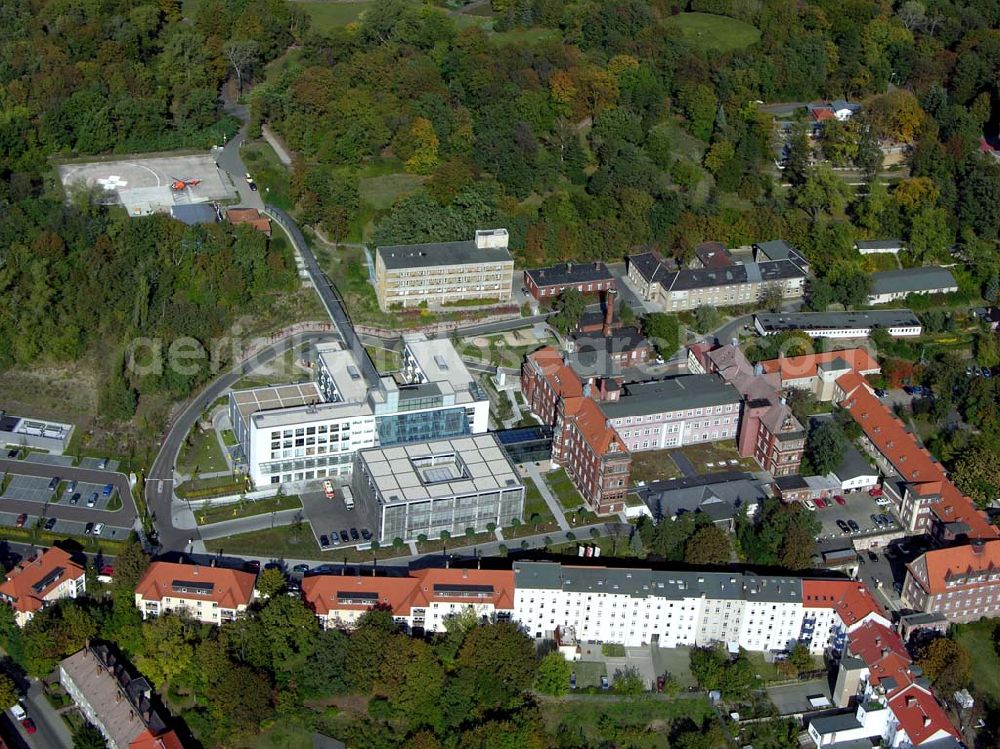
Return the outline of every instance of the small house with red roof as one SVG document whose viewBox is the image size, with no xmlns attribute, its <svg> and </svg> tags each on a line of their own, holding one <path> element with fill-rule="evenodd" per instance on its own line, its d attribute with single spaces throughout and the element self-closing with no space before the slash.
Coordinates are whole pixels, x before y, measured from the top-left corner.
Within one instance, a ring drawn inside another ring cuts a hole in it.
<svg viewBox="0 0 1000 749">
<path fill-rule="evenodd" d="M 84 567 L 74 561 L 68 552 L 53 546 L 44 550 L 18 564 L 7 573 L 7 579 L 0 586 L 0 599 L 10 605 L 15 613 L 15 621 L 19 627 L 24 627 L 38 611 L 62 598 L 75 598 L 84 593 L 86 588 Z"/>
<path fill-rule="evenodd" d="M 162 613 L 175 611 L 205 623 L 216 624 L 234 620 L 246 612 L 255 595 L 256 576 L 252 573 L 234 569 L 158 561 L 151 563 L 144 573 L 136 587 L 135 602 L 144 619 L 158 616 Z"/>
</svg>

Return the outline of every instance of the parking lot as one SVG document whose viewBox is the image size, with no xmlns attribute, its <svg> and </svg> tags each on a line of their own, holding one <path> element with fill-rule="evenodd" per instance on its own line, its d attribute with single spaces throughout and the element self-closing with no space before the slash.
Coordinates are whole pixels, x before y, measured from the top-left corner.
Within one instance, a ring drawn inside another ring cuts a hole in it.
<svg viewBox="0 0 1000 749">
<path fill-rule="evenodd" d="M 42 503 L 43 504 L 51 502 L 55 497 L 53 490 L 49 488 L 51 479 L 42 477 L 11 475 L 8 486 L 2 497 L 5 498 Z"/>
<path fill-rule="evenodd" d="M 624 657 L 604 656 L 600 644 L 580 644 L 581 661 L 572 665 L 581 667 L 577 670 L 577 683 L 580 688 L 600 685 L 600 676 L 607 675 L 612 684 L 617 673 L 628 668 L 634 668 L 648 687 L 655 687 L 657 674 L 651 647 L 626 647 Z"/>
<path fill-rule="evenodd" d="M 768 696 L 777 708 L 780 715 L 788 715 L 816 710 L 809 702 L 810 697 L 822 696 L 831 699 L 831 692 L 828 680 L 824 679 L 819 679 L 766 687 Z"/>
<path fill-rule="evenodd" d="M 867 545 L 879 546 L 884 545 L 879 537 L 886 536 L 894 537 L 902 530 L 893 514 L 891 506 L 880 506 L 866 493 L 852 493 L 843 496 L 847 504 L 841 505 L 830 499 L 827 507 L 822 509 L 818 507 L 813 513 L 822 526 L 817 540 L 872 538 Z M 876 526 L 872 519 L 872 515 L 886 515 L 892 520 L 891 524 L 880 527 Z M 850 526 L 852 519 L 860 530 L 844 532 L 837 522 L 838 520 Z"/>
<path fill-rule="evenodd" d="M 61 481 L 55 491 L 50 490 L 51 479 L 32 476 L 12 475 L 10 482 L 1 498 L 37 502 L 44 504 L 59 503 L 84 507 L 100 510 L 107 510 L 112 501 L 117 502 L 116 491 L 113 487 L 110 495 L 104 495 L 105 484 L 78 482 L 74 489 L 70 492 L 71 481 Z M 92 500 L 94 505 L 89 505 Z M 74 496 L 77 501 L 73 502 Z"/>
<path fill-rule="evenodd" d="M 322 490 L 300 493 L 305 518 L 309 521 L 318 544 L 322 535 L 326 535 L 330 538 L 331 546 L 350 545 L 365 543 L 363 539 L 351 540 L 345 545 L 340 536 L 342 530 L 349 532 L 353 527 L 359 531 L 366 528 L 375 536 L 377 529 L 377 508 L 366 506 L 358 501 L 353 510 L 348 510 L 345 505 L 339 487 L 335 499 L 327 499 Z"/>
</svg>

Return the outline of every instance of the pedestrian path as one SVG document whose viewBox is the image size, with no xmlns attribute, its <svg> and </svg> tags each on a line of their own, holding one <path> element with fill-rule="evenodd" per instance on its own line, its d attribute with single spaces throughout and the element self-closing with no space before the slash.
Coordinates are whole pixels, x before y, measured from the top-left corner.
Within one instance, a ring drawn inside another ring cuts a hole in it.
<svg viewBox="0 0 1000 749">
<path fill-rule="evenodd" d="M 568 531 L 572 528 L 565 517 L 564 510 L 556 497 L 553 496 L 548 486 L 537 467 L 532 463 L 523 465 L 526 471 L 535 483 L 541 495 L 546 502 L 556 521 L 562 531 Z"/>
</svg>

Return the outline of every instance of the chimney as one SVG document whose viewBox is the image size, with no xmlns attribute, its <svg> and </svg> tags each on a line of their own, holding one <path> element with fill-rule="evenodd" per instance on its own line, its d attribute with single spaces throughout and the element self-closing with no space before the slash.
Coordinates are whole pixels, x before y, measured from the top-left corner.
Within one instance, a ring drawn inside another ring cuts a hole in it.
<svg viewBox="0 0 1000 749">
<path fill-rule="evenodd" d="M 604 320 L 602 330 L 602 335 L 607 338 L 611 336 L 611 328 L 613 321 L 616 292 L 614 289 L 609 289 L 607 293 L 604 314 Z"/>
</svg>

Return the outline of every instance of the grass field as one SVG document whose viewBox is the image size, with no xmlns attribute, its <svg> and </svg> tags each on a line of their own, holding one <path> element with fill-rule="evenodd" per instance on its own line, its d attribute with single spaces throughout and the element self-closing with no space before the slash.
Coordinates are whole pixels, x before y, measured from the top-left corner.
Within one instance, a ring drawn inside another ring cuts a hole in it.
<svg viewBox="0 0 1000 749">
<path fill-rule="evenodd" d="M 295 3 L 310 17 L 312 29 L 321 33 L 345 26 L 357 20 L 363 12 L 373 6 L 374 2 L 367 0 L 363 0 L 359 2 L 307 2 Z"/>
<path fill-rule="evenodd" d="M 630 477 L 633 483 L 647 482 L 670 479 L 679 477 L 681 473 L 669 455 L 673 452 L 669 450 L 653 450 L 651 451 L 641 451 L 633 453 L 633 459 Z"/>
<path fill-rule="evenodd" d="M 749 458 L 741 458 L 734 442 L 717 442 L 700 444 L 683 447 L 679 449 L 693 464 L 698 473 L 711 473 L 725 471 L 752 471 L 757 470 L 756 462 Z M 733 460 L 738 461 L 734 464 L 729 462 Z"/>
<path fill-rule="evenodd" d="M 196 520 L 199 525 L 205 525 L 239 518 L 265 514 L 272 512 L 302 507 L 301 501 L 297 495 L 287 495 L 253 501 L 247 501 L 241 504 L 237 503 L 205 507 L 194 510 Z"/>
<path fill-rule="evenodd" d="M 682 719 L 689 719 L 698 725 L 713 716 L 712 708 L 704 698 L 667 701 L 658 699 L 617 701 L 596 696 L 588 699 L 572 700 L 544 700 L 541 705 L 543 719 L 552 733 L 561 725 L 570 726 L 573 733 L 579 732 L 595 745 L 605 740 L 609 745 L 644 747 L 648 749 L 666 748 L 670 746 L 669 731 L 665 729 L 665 723 Z"/>
<path fill-rule="evenodd" d="M 182 473 L 191 474 L 196 468 L 201 474 L 228 470 L 228 465 L 220 447 L 214 430 L 202 431 L 196 426 L 189 435 L 189 441 L 184 444 L 177 462 L 178 468 Z"/>
<path fill-rule="evenodd" d="M 254 179 L 264 200 L 285 210 L 292 209 L 293 203 L 290 194 L 288 171 L 280 161 L 271 146 L 266 141 L 260 140 L 246 143 L 240 152 L 248 170 Z"/>
<path fill-rule="evenodd" d="M 384 210 L 389 208 L 401 197 L 411 194 L 420 188 L 423 183 L 427 178 L 426 176 L 403 173 L 392 173 L 381 175 L 361 178 L 359 182 L 359 189 L 361 200 L 376 210 Z"/>
<path fill-rule="evenodd" d="M 679 29 L 683 37 L 701 49 L 727 52 L 747 47 L 759 41 L 761 34 L 758 29 L 741 21 L 724 16 L 693 12 L 670 17 L 665 24 Z"/>
<path fill-rule="evenodd" d="M 994 704 L 1000 704 L 1000 657 L 997 653 L 993 639 L 998 623 L 996 619 L 985 619 L 980 621 L 955 627 L 955 639 L 966 648 L 971 656 L 972 663 L 973 681 L 977 695 L 988 695 Z"/>
<path fill-rule="evenodd" d="M 563 468 L 544 475 L 545 479 L 553 493 L 565 509 L 572 510 L 583 504 L 582 498 Z"/>
<path fill-rule="evenodd" d="M 517 528 L 504 528 L 502 532 L 505 538 L 517 538 L 538 533 L 545 533 L 557 530 L 558 526 L 548 506 L 534 481 L 530 478 L 524 477 L 524 483 L 526 488 L 525 503 L 523 518 L 523 524 Z M 537 514 L 537 523 L 531 519 Z"/>
</svg>

